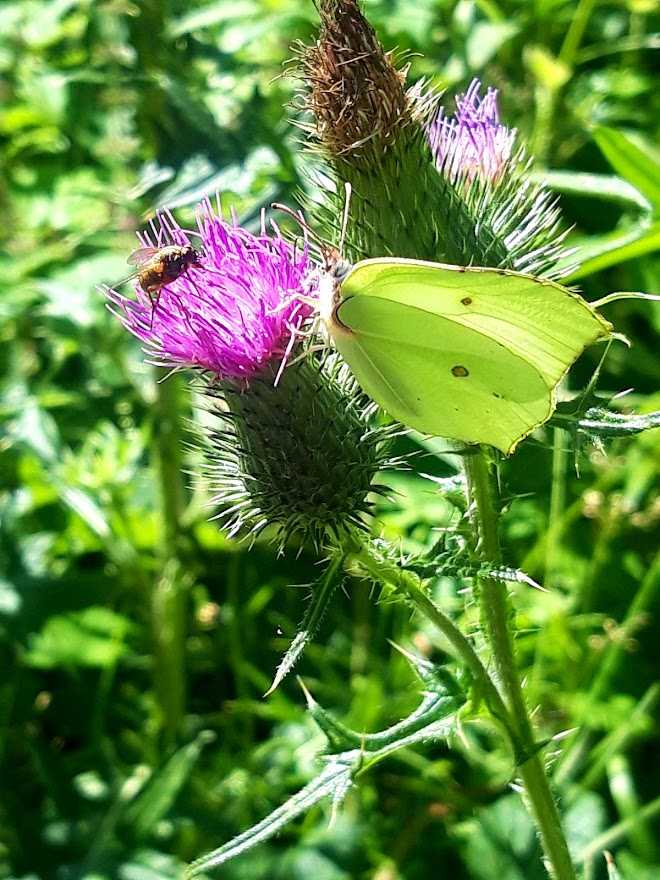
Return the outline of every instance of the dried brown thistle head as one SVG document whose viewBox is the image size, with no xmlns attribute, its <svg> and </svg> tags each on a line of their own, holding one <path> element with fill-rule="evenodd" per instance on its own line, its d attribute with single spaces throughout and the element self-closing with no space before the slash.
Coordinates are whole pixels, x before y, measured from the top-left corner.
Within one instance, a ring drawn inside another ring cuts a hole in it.
<svg viewBox="0 0 660 880">
<path fill-rule="evenodd" d="M 320 0 L 319 7 L 321 26 L 317 42 L 312 46 L 299 46 L 303 80 L 307 83 L 303 106 L 313 114 L 315 122 L 308 130 L 314 140 L 333 158 L 344 157 L 353 163 L 368 154 L 363 148 L 371 143 L 380 153 L 414 117 L 413 105 L 406 93 L 404 84 L 407 68 L 397 69 L 391 53 L 384 51 L 373 29 L 363 15 L 356 0 Z"/>
</svg>

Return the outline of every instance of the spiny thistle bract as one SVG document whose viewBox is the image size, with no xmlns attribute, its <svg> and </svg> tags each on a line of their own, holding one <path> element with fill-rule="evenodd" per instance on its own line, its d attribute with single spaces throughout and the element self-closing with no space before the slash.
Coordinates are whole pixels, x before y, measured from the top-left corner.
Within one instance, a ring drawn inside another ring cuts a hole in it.
<svg viewBox="0 0 660 880">
<path fill-rule="evenodd" d="M 216 409 L 221 425 L 212 433 L 207 455 L 207 475 L 220 521 L 229 534 L 257 534 L 268 526 L 274 527 L 276 540 L 282 548 L 290 538 L 309 539 L 318 547 L 327 536 L 339 543 L 350 528 L 363 526 L 372 506 L 370 494 L 384 494 L 386 488 L 372 483 L 378 471 L 401 463 L 391 457 L 391 440 L 401 427 L 379 425 L 375 420 L 375 405 L 362 393 L 346 367 L 334 354 L 304 360 L 285 370 L 277 386 L 273 385 L 274 371 L 251 382 L 248 393 L 231 386 L 217 387 L 229 407 L 227 412 Z"/>
<path fill-rule="evenodd" d="M 336 355 L 309 353 L 290 364 L 291 356 L 300 339 L 300 330 L 313 313 L 314 267 L 305 249 L 297 249 L 279 235 L 253 234 L 225 221 L 205 202 L 198 217 L 200 263 L 163 288 L 155 305 L 137 284 L 135 300 L 106 287 L 110 307 L 127 329 L 143 342 L 149 361 L 159 366 L 196 369 L 218 426 L 202 439 L 208 466 L 203 478 L 213 494 L 218 519 L 231 534 L 255 535 L 270 525 L 281 548 L 294 535 L 321 545 L 326 537 L 339 540 L 343 532 L 360 525 L 371 508 L 370 495 L 385 490 L 372 482 L 380 468 L 397 464 L 390 456 L 391 439 L 400 427 L 382 427 L 376 421 L 376 407 L 364 395 Z M 165 213 L 140 242 L 158 247 L 168 241 L 184 245 L 190 240 L 171 215 Z"/>
<path fill-rule="evenodd" d="M 550 193 L 527 177 L 528 164 L 521 149 L 515 148 L 515 133 L 498 123 L 496 93 L 491 89 L 481 101 L 476 80 L 459 100 L 456 117 L 449 120 L 439 106 L 440 96 L 421 84 L 405 89 L 406 67 L 398 69 L 391 54 L 384 51 L 355 0 L 320 0 L 321 29 L 316 44 L 296 47 L 303 81 L 302 105 L 309 118 L 303 123 L 311 150 L 322 158 L 338 185 L 326 187 L 316 208 L 317 217 L 328 229 L 336 228 L 341 211 L 342 182 L 349 182 L 352 188 L 348 248 L 350 258 L 392 255 L 467 265 L 502 267 L 544 276 L 557 275 L 557 260 L 562 254 L 558 210 Z"/>
</svg>

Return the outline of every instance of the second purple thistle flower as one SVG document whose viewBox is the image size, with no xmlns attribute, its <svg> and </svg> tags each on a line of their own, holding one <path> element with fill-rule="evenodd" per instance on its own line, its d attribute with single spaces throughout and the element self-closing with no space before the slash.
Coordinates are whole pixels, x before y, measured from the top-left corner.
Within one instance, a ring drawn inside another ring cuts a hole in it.
<svg viewBox="0 0 660 880">
<path fill-rule="evenodd" d="M 297 249 L 278 234 L 268 236 L 263 228 L 259 236 L 224 220 L 206 200 L 200 207 L 194 243 L 169 212 L 161 214 L 148 233 L 140 236 L 141 246 L 158 248 L 166 244 L 194 245 L 201 255 L 200 265 L 192 266 L 175 280 L 161 288 L 156 305 L 137 283 L 135 300 L 112 289 L 105 290 L 114 311 L 127 329 L 143 342 L 151 364 L 167 367 L 192 367 L 212 372 L 221 380 L 247 381 L 275 364 L 284 364 L 296 342 L 298 333 L 313 311 L 313 307 L 299 298 L 308 292 L 308 279 L 314 268 L 306 249 Z"/>
<path fill-rule="evenodd" d="M 476 177 L 494 182 L 499 178 L 512 155 L 516 131 L 500 124 L 496 89 L 489 87 L 484 97 L 480 97 L 481 85 L 479 79 L 473 79 L 466 93 L 456 97 L 456 111 L 453 118 L 445 116 L 442 107 L 429 129 L 429 140 L 439 170 L 453 182 L 463 177 L 469 183 Z"/>
</svg>

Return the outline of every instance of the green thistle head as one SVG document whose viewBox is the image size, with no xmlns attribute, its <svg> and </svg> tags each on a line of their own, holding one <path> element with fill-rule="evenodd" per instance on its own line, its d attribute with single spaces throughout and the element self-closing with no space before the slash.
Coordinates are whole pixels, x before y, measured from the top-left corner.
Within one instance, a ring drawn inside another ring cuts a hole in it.
<svg viewBox="0 0 660 880">
<path fill-rule="evenodd" d="M 268 527 L 282 550 L 289 539 L 310 540 L 319 548 L 327 539 L 339 542 L 350 529 L 364 527 L 374 496 L 387 491 L 373 481 L 381 469 L 399 464 L 391 455 L 391 440 L 402 428 L 380 426 L 375 419 L 375 407 L 360 390 L 347 368 L 332 354 L 319 359 L 309 358 L 287 368 L 275 386 L 275 370 L 254 378 L 245 390 L 232 386 L 208 390 L 220 424 L 208 437 L 206 479 L 214 494 L 213 503 L 218 511 L 217 518 L 230 535 L 255 536 Z"/>
<path fill-rule="evenodd" d="M 448 118 L 439 106 L 441 96 L 421 86 L 405 88 L 406 68 L 396 68 L 392 54 L 385 52 L 355 0 L 320 0 L 320 36 L 313 46 L 298 48 L 304 84 L 303 105 L 308 114 L 308 145 L 321 157 L 333 181 L 313 208 L 318 221 L 328 230 L 336 230 L 343 208 L 344 181 L 352 185 L 347 255 L 351 259 L 392 255 L 457 264 L 501 267 L 546 276 L 556 275 L 562 240 L 557 207 L 549 192 L 528 178 L 529 161 L 515 144 L 515 133 L 499 123 L 496 94 L 491 88 L 482 101 L 477 80 L 457 101 L 457 114 Z"/>
</svg>

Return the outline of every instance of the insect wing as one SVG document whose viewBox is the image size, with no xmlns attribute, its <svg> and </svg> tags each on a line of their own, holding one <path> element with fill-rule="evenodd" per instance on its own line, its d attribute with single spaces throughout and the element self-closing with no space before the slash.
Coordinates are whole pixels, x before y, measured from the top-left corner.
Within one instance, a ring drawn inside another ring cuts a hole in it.
<svg viewBox="0 0 660 880">
<path fill-rule="evenodd" d="M 342 285 L 342 297 L 372 297 L 389 300 L 431 316 L 440 316 L 493 341 L 527 361 L 538 370 L 549 385 L 553 387 L 587 345 L 611 335 L 612 326 L 577 294 L 555 282 L 511 271 L 472 267 L 467 268 L 405 259 L 376 259 L 363 261 L 355 266 Z"/>
<path fill-rule="evenodd" d="M 158 255 L 161 249 L 154 247 L 145 247 L 134 250 L 128 257 L 127 262 L 132 265 L 142 266 Z"/>
</svg>

